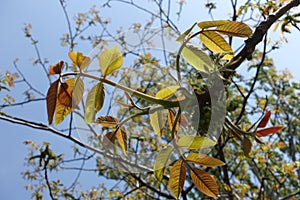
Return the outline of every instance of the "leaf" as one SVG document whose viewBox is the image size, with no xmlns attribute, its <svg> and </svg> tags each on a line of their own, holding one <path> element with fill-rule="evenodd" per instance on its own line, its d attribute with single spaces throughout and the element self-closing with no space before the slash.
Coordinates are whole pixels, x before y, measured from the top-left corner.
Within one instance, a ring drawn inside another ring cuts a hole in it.
<svg viewBox="0 0 300 200">
<path fill-rule="evenodd" d="M 213 31 L 205 31 L 200 34 L 200 38 L 203 44 L 210 50 L 215 53 L 226 53 L 228 54 L 223 57 L 229 60 L 233 58 L 234 55 L 231 47 L 221 35 Z"/>
<path fill-rule="evenodd" d="M 173 152 L 173 147 L 171 146 L 167 146 L 167 147 L 161 150 L 157 155 L 154 165 L 154 174 L 156 178 L 160 181 L 162 180 L 164 171 L 167 163 L 171 154 L 172 150 Z"/>
<path fill-rule="evenodd" d="M 61 123 L 65 118 L 65 117 L 73 111 L 71 107 L 66 106 L 58 102 L 57 102 L 55 110 L 55 124 L 57 125 Z"/>
<path fill-rule="evenodd" d="M 202 166 L 211 167 L 222 166 L 226 164 L 222 161 L 218 159 L 208 156 L 204 154 L 196 153 L 190 153 L 187 158 L 187 160 L 196 164 L 198 164 Z"/>
<path fill-rule="evenodd" d="M 99 60 L 100 68 L 103 75 L 106 76 L 110 74 L 117 69 L 121 67 L 123 63 L 123 59 L 122 54 L 119 50 L 117 45 L 115 45 L 115 46 L 109 49 L 104 50 L 101 54 Z"/>
<path fill-rule="evenodd" d="M 192 26 L 179 36 L 176 40 L 177 42 L 181 42 L 181 44 L 184 40 L 186 36 L 188 36 L 197 23 L 194 23 Z"/>
<path fill-rule="evenodd" d="M 267 128 L 256 131 L 256 136 L 261 137 L 267 136 L 271 134 L 275 133 L 283 129 L 285 127 L 281 126 L 275 126 L 273 127 Z"/>
<path fill-rule="evenodd" d="M 231 21 L 225 20 L 215 20 L 213 21 L 207 21 L 199 22 L 198 25 L 201 29 L 203 29 L 207 28 L 220 26 L 230 22 Z"/>
<path fill-rule="evenodd" d="M 183 188 L 186 177 L 186 168 L 184 165 L 182 160 L 177 160 L 171 169 L 170 172 L 169 185 L 171 193 L 174 195 L 176 199 L 178 199 L 181 192 Z"/>
<path fill-rule="evenodd" d="M 72 90 L 72 105 L 73 107 L 77 107 L 81 100 L 82 100 L 84 91 L 84 84 L 81 78 L 77 78 L 75 82 L 74 86 Z"/>
<path fill-rule="evenodd" d="M 176 85 L 172 85 L 174 86 L 169 86 L 158 91 L 156 95 L 156 98 L 163 99 L 167 99 L 173 96 L 176 92 L 179 87 L 180 89 L 180 86 Z"/>
<path fill-rule="evenodd" d="M 243 37 L 248 37 L 252 35 L 252 29 L 247 25 L 241 22 L 234 21 L 230 21 L 230 22 L 224 24 L 220 26 L 217 26 L 217 28 L 215 30 L 222 34 L 223 34 L 230 36 Z"/>
<path fill-rule="evenodd" d="M 218 198 L 219 194 L 218 190 L 218 186 L 216 182 L 211 176 L 210 174 L 205 171 L 195 168 L 194 167 L 191 171 L 191 176 L 192 180 L 199 191 L 210 197 L 217 198 Z"/>
<path fill-rule="evenodd" d="M 86 69 L 91 62 L 91 60 L 88 56 L 84 56 L 81 52 L 69 52 L 68 55 L 70 59 L 71 59 L 73 63 L 83 71 Z"/>
<path fill-rule="evenodd" d="M 181 147 L 185 147 L 189 149 L 198 149 L 211 147 L 215 145 L 217 143 L 212 140 L 206 137 L 196 136 L 186 136 L 182 137 L 178 140 L 177 145 Z"/>
<path fill-rule="evenodd" d="M 46 100 L 47 106 L 48 122 L 50 124 L 52 124 L 53 120 L 53 118 L 55 111 L 57 99 L 57 95 L 59 80 L 57 80 L 51 84 L 47 92 Z"/>
<path fill-rule="evenodd" d="M 127 155 L 127 135 L 126 131 L 125 131 L 120 128 L 119 127 L 116 131 L 116 136 L 115 136 L 119 144 L 120 145 L 123 152 L 126 157 Z"/>
<path fill-rule="evenodd" d="M 111 116 L 101 116 L 97 118 L 95 122 L 96 123 L 98 123 L 104 127 L 112 127 L 118 125 L 118 121 L 115 117 Z"/>
<path fill-rule="evenodd" d="M 50 66 L 49 70 L 49 74 L 60 74 L 62 71 L 64 65 L 64 61 L 61 61 L 57 63 L 51 66 Z"/>
<path fill-rule="evenodd" d="M 213 69 L 213 64 L 211 60 L 208 56 L 208 55 L 195 46 L 190 44 L 188 44 L 183 48 L 182 53 L 182 55 L 187 62 L 196 69 L 204 72 L 208 72 Z"/>
<path fill-rule="evenodd" d="M 164 126 L 163 117 L 162 118 L 163 113 L 162 110 L 157 109 L 157 111 L 155 108 L 151 108 L 149 112 L 150 123 L 155 133 L 160 137 L 162 137 L 162 130 Z M 154 110 L 151 110 L 152 109 Z"/>
<path fill-rule="evenodd" d="M 261 120 L 258 125 L 257 128 L 263 128 L 267 126 L 267 124 L 269 121 L 271 115 L 271 111 L 267 111 L 267 112 Z"/>
<path fill-rule="evenodd" d="M 174 129 L 173 128 L 175 118 L 175 114 L 173 110 L 172 112 L 172 109 L 169 109 L 168 112 L 168 122 L 170 130 Z M 175 129 L 175 133 L 177 133 L 179 128 L 179 121 L 176 125 Z"/>
<path fill-rule="evenodd" d="M 248 157 L 252 147 L 252 143 L 250 139 L 246 137 L 244 137 L 242 141 L 242 149 L 244 153 L 244 155 Z"/>
<path fill-rule="evenodd" d="M 87 96 L 85 108 L 85 113 L 84 118 L 86 123 L 88 124 L 94 122 L 96 113 L 100 111 L 103 105 L 105 97 L 105 94 L 104 87 L 102 82 L 100 82 L 91 89 Z"/>
<path fill-rule="evenodd" d="M 77 107 L 83 96 L 84 89 L 84 85 L 83 81 L 79 78 L 71 78 L 62 83 L 59 89 L 58 96 L 58 101 L 61 102 L 59 103 L 68 107 Z"/>
<path fill-rule="evenodd" d="M 107 149 L 111 148 L 114 143 L 116 138 L 115 133 L 111 131 L 112 132 L 109 132 L 104 136 L 102 141 L 103 147 Z"/>
<path fill-rule="evenodd" d="M 188 121 L 187 117 L 183 114 L 181 114 L 180 117 L 179 121 L 181 125 L 185 128 L 189 127 L 188 126 Z"/>
</svg>

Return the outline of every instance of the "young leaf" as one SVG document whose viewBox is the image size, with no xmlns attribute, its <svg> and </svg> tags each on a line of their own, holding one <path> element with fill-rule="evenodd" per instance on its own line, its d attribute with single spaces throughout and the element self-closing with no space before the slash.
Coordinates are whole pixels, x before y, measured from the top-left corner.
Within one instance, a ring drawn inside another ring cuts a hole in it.
<svg viewBox="0 0 300 200">
<path fill-rule="evenodd" d="M 178 199 L 181 192 L 183 188 L 186 177 L 186 168 L 182 160 L 177 160 L 171 169 L 170 172 L 169 184 L 170 190 L 175 197 L 177 199 Z"/>
<path fill-rule="evenodd" d="M 127 155 L 127 135 L 126 131 L 121 129 L 122 128 L 118 128 L 116 131 L 116 138 L 119 144 L 120 145 L 123 152 L 126 157 Z"/>
<path fill-rule="evenodd" d="M 246 137 L 244 137 L 242 141 L 242 149 L 244 153 L 245 156 L 249 156 L 250 150 L 251 152 L 252 144 L 252 143 L 250 139 Z"/>
<path fill-rule="evenodd" d="M 51 66 L 50 66 L 49 70 L 49 74 L 52 74 L 50 75 L 55 74 L 60 74 L 62 70 L 64 65 L 64 61 L 61 61 L 57 63 Z"/>
<path fill-rule="evenodd" d="M 57 125 L 61 123 L 65 118 L 65 117 L 73 111 L 71 107 L 66 106 L 58 102 L 56 103 L 55 114 L 55 122 L 53 122 Z"/>
<path fill-rule="evenodd" d="M 258 125 L 257 128 L 263 128 L 267 126 L 267 124 L 269 121 L 271 115 L 271 111 L 267 111 L 267 112 L 261 120 Z"/>
<path fill-rule="evenodd" d="M 82 71 L 86 69 L 91 62 L 91 60 L 88 56 L 84 56 L 81 52 L 69 52 L 68 55 L 70 59 L 71 59 L 74 64 L 75 65 L 81 69 Z"/>
<path fill-rule="evenodd" d="M 250 27 L 247 25 L 241 22 L 234 21 L 230 21 L 230 22 L 224 24 L 220 26 L 217 26 L 217 28 L 215 30 L 222 34 L 228 35 L 229 36 L 244 37 L 248 37 L 252 35 L 252 31 Z"/>
<path fill-rule="evenodd" d="M 196 69 L 204 72 L 208 72 L 213 69 L 213 64 L 211 60 L 208 56 L 208 55 L 195 46 L 188 44 L 183 48 L 182 53 L 182 55 L 187 62 Z"/>
<path fill-rule="evenodd" d="M 218 159 L 208 156 L 204 154 L 194 153 L 190 153 L 187 158 L 187 160 L 196 164 L 198 164 L 202 166 L 211 167 L 221 166 L 225 165 L 225 163 Z"/>
<path fill-rule="evenodd" d="M 172 85 L 174 86 L 169 86 L 158 91 L 156 95 L 156 98 L 163 99 L 167 99 L 173 96 L 176 92 L 179 87 L 180 89 L 180 86 L 176 85 Z"/>
<path fill-rule="evenodd" d="M 215 20 L 213 21 L 207 21 L 199 22 L 198 25 L 201 29 L 203 29 L 207 28 L 220 26 L 230 22 L 231 21 L 225 20 Z"/>
<path fill-rule="evenodd" d="M 191 171 L 191 176 L 192 180 L 199 191 L 210 197 L 217 198 L 218 198 L 219 194 L 218 190 L 218 186 L 216 182 L 211 176 L 210 174 L 205 171 L 195 168 L 194 167 Z"/>
<path fill-rule="evenodd" d="M 206 137 L 196 136 L 184 136 L 180 138 L 177 143 L 178 146 L 183 147 L 190 149 L 198 149 L 211 147 L 215 145 L 217 143 L 212 140 Z"/>
<path fill-rule="evenodd" d="M 162 180 L 164 171 L 167 163 L 171 154 L 172 150 L 173 152 L 173 147 L 171 146 L 167 146 L 167 147 L 161 150 L 157 155 L 154 165 L 154 174 L 156 178 L 160 181 Z"/>
<path fill-rule="evenodd" d="M 283 129 L 285 127 L 281 126 L 275 126 L 273 127 L 267 128 L 256 131 L 256 136 L 261 137 L 267 136 L 271 134 L 275 133 Z"/>
<path fill-rule="evenodd" d="M 123 59 L 122 54 L 119 50 L 117 45 L 115 45 L 115 46 L 109 49 L 104 50 L 101 54 L 99 60 L 100 68 L 103 75 L 106 76 L 110 74 L 117 69 L 121 67 L 123 63 Z"/>
<path fill-rule="evenodd" d="M 102 108 L 104 101 L 105 97 L 105 93 L 103 83 L 100 82 L 91 89 L 87 96 L 85 108 L 85 113 L 84 118 L 86 123 L 88 124 L 94 122 L 95 118 L 95 114 Z"/>
<path fill-rule="evenodd" d="M 181 44 L 184 40 L 186 36 L 188 36 L 197 23 L 194 23 L 192 26 L 179 36 L 176 40 L 177 42 L 181 42 Z"/>
<path fill-rule="evenodd" d="M 150 122 L 151 125 L 155 133 L 160 137 L 162 137 L 162 130 L 164 126 L 163 116 L 161 115 L 163 115 L 162 110 L 150 110 L 149 114 Z"/>
<path fill-rule="evenodd" d="M 98 123 L 104 127 L 112 127 L 117 125 L 118 124 L 118 120 L 115 117 L 111 116 L 101 116 L 97 118 L 95 122 L 96 123 Z"/>
<path fill-rule="evenodd" d="M 205 31 L 200 34 L 200 38 L 203 44 L 210 50 L 215 53 L 228 53 L 223 57 L 229 60 L 233 58 L 234 55 L 231 47 L 223 37 L 219 34 L 213 31 Z"/>
<path fill-rule="evenodd" d="M 168 112 L 168 122 L 170 130 L 174 129 L 173 128 L 175 117 L 175 113 L 171 110 L 173 109 L 169 109 Z M 176 125 L 175 132 L 176 133 L 178 132 L 179 126 L 179 121 Z"/>
<path fill-rule="evenodd" d="M 57 80 L 51 84 L 47 92 L 46 100 L 47 106 L 48 122 L 50 124 L 52 124 L 53 120 L 53 118 L 55 111 L 57 99 L 57 95 L 59 80 Z"/>
</svg>

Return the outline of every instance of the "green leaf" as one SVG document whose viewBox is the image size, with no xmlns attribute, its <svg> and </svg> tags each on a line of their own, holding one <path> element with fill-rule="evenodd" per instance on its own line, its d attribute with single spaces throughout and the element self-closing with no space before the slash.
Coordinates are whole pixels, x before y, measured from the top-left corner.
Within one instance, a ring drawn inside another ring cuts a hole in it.
<svg viewBox="0 0 300 200">
<path fill-rule="evenodd" d="M 59 80 L 57 80 L 51 84 L 47 92 L 46 101 L 47 106 L 48 122 L 50 124 L 52 124 L 53 120 L 53 117 L 55 112 L 57 99 L 57 95 Z"/>
<path fill-rule="evenodd" d="M 187 62 L 196 69 L 204 72 L 208 72 L 213 69 L 213 64 L 210 58 L 205 53 L 195 46 L 188 44 L 183 48 L 182 53 L 182 55 Z"/>
<path fill-rule="evenodd" d="M 163 113 L 162 109 L 161 109 L 154 107 L 150 109 L 149 113 L 150 123 L 155 133 L 160 137 L 162 137 L 162 130 L 164 126 Z"/>
<path fill-rule="evenodd" d="M 187 158 L 187 160 L 196 164 L 198 164 L 202 166 L 211 167 L 221 166 L 225 165 L 225 163 L 218 159 L 208 156 L 204 154 L 196 153 L 190 153 Z"/>
<path fill-rule="evenodd" d="M 247 25 L 241 22 L 233 21 L 231 21 L 227 23 L 217 27 L 215 30 L 222 34 L 228 35 L 229 36 L 244 37 L 248 37 L 252 35 L 252 29 Z"/>
<path fill-rule="evenodd" d="M 231 59 L 234 57 L 234 54 L 231 47 L 223 37 L 219 34 L 213 31 L 205 31 L 200 34 L 200 38 L 203 44 L 210 50 L 215 53 L 228 53 L 223 57 L 230 60 Z"/>
<path fill-rule="evenodd" d="M 199 191 L 210 197 L 217 198 L 218 198 L 219 194 L 218 190 L 218 186 L 216 182 L 211 176 L 210 174 L 205 171 L 195 168 L 194 167 L 191 171 L 191 176 L 192 180 Z"/>
<path fill-rule="evenodd" d="M 96 113 L 101 110 L 102 107 L 104 102 L 105 97 L 105 93 L 103 83 L 100 82 L 92 88 L 90 92 L 89 92 L 86 100 L 85 111 L 84 119 L 87 124 L 94 122 Z"/>
<path fill-rule="evenodd" d="M 215 145 L 217 143 L 212 140 L 206 137 L 196 136 L 184 136 L 179 139 L 177 143 L 178 146 L 183 147 L 190 149 L 198 149 L 211 147 Z"/>
<path fill-rule="evenodd" d="M 169 184 L 170 190 L 175 197 L 177 199 L 178 199 L 181 192 L 183 188 L 186 177 L 186 168 L 182 160 L 177 160 L 171 169 L 170 172 Z"/>
<path fill-rule="evenodd" d="M 181 42 L 181 44 L 184 40 L 186 36 L 188 36 L 197 23 L 194 23 L 192 26 L 179 36 L 176 40 L 177 42 Z"/>
<path fill-rule="evenodd" d="M 225 24 L 231 22 L 227 20 L 215 20 L 213 21 L 206 21 L 200 22 L 199 21 L 198 26 L 202 29 L 213 27 L 217 27 Z"/>
<path fill-rule="evenodd" d="M 154 168 L 154 174 L 156 178 L 160 181 L 162 180 L 164 171 L 167 163 L 171 154 L 172 150 L 173 152 L 173 147 L 171 146 L 167 146 L 167 147 L 161 150 L 158 154 L 155 161 Z"/>
<path fill-rule="evenodd" d="M 101 71 L 104 76 L 110 75 L 112 72 L 121 67 L 123 63 L 123 59 L 122 54 L 119 50 L 117 45 L 115 45 L 115 46 L 109 49 L 104 50 L 101 54 L 99 60 L 100 67 Z"/>
<path fill-rule="evenodd" d="M 180 89 L 180 86 L 176 85 L 172 85 L 174 86 L 169 86 L 158 91 L 156 95 L 156 98 L 163 99 L 167 99 L 173 96 L 176 92 L 179 87 Z"/>
</svg>

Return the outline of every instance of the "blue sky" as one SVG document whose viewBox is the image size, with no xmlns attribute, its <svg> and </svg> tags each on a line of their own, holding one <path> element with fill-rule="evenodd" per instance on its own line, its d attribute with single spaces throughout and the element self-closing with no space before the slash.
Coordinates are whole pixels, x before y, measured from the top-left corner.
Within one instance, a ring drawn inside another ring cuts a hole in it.
<svg viewBox="0 0 300 200">
<path fill-rule="evenodd" d="M 31 65 L 31 58 L 35 57 L 35 53 L 33 48 L 28 39 L 24 37 L 22 30 L 24 23 L 31 23 L 33 27 L 32 32 L 35 38 L 39 40 L 38 45 L 41 51 L 42 57 L 48 59 L 50 63 L 54 63 L 61 59 L 65 59 L 68 51 L 67 47 L 61 47 L 59 39 L 67 30 L 66 22 L 58 0 L 29 0 L 25 1 L 13 0 L 2 0 L 0 8 L 0 25 L 1 29 L 0 40 L 0 71 L 10 70 L 14 71 L 12 64 L 14 59 L 19 58 L 18 65 L 28 79 L 33 80 L 33 85 L 46 94 L 47 85 L 44 75 L 38 76 L 43 73 L 40 67 Z M 17 126 L 6 122 L 0 121 L 0 130 L 1 134 L 0 147 L 2 154 L 0 169 L 0 199 L 30 199 L 30 193 L 23 188 L 26 183 L 22 178 L 20 174 L 24 167 L 24 159 L 27 154 L 27 150 L 22 141 L 31 140 L 39 142 L 44 141 L 49 141 L 57 152 L 64 151 L 67 145 L 71 149 L 72 143 L 46 132 L 39 131 L 25 127 Z M 283 45 L 279 50 L 272 53 L 275 63 L 279 69 L 287 68 L 291 70 L 297 81 L 300 81 L 299 62 L 296 58 L 299 56 L 300 37 L 300 33 L 294 30 L 292 34 L 288 36 L 289 43 Z M 208 20 L 209 18 L 203 8 L 203 3 L 187 3 L 183 10 L 183 14 L 179 26 L 181 30 L 186 29 L 196 21 Z M 130 22 L 138 22 L 142 21 L 139 12 L 131 12 L 131 16 L 123 10 L 130 9 L 120 5 L 114 4 L 112 10 L 103 11 L 102 15 L 112 17 L 114 26 L 121 26 L 126 27 L 130 26 Z M 11 108 L 6 110 L 9 113 L 27 118 L 34 121 L 35 120 L 46 123 L 46 108 L 44 103 L 35 103 L 29 106 Z M 74 13 L 81 12 L 85 12 L 94 4 L 99 4 L 99 1 L 89 0 L 82 1 L 78 0 L 69 0 L 68 7 L 71 17 Z M 96 175 L 87 173 L 82 176 L 82 181 L 86 183 L 100 183 Z M 222 18 L 227 18 L 229 11 L 218 13 L 217 17 Z M 87 53 L 91 50 L 87 45 L 81 45 L 80 50 Z M 75 175 L 71 173 L 64 175 L 67 181 L 72 181 Z M 221 0 L 220 7 L 228 7 L 225 2 Z M 22 94 L 15 95 L 23 98 Z"/>
</svg>

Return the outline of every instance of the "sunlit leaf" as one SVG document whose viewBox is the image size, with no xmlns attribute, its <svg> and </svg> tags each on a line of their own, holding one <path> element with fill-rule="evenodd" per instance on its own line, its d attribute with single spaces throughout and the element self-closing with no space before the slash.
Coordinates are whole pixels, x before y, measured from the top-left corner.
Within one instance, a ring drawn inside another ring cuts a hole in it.
<svg viewBox="0 0 300 200">
<path fill-rule="evenodd" d="M 202 29 L 207 28 L 220 26 L 225 24 L 231 21 L 225 20 L 215 20 L 213 21 L 203 21 L 198 23 L 198 26 Z"/>
<path fill-rule="evenodd" d="M 164 171 L 170 156 L 173 149 L 173 147 L 171 146 L 167 146 L 167 147 L 161 150 L 157 155 L 154 165 L 154 174 L 156 178 L 160 181 L 162 180 Z"/>
<path fill-rule="evenodd" d="M 85 113 L 84 118 L 86 123 L 88 124 L 94 122 L 96 113 L 101 110 L 102 107 L 104 102 L 105 97 L 105 93 L 103 83 L 100 82 L 91 89 L 87 96 L 85 108 Z"/>
<path fill-rule="evenodd" d="M 72 78 L 67 80 L 63 83 L 60 86 L 58 94 L 58 99 L 59 103 L 68 107 L 72 107 L 76 108 L 83 96 L 84 89 L 84 85 L 82 80 L 80 79 L 82 78 Z"/>
<path fill-rule="evenodd" d="M 151 109 L 149 113 L 150 123 L 155 133 L 160 137 L 162 137 L 162 130 L 164 126 L 163 113 L 161 109 L 155 109 L 155 107 L 152 111 Z"/>
<path fill-rule="evenodd" d="M 185 147 L 189 149 L 198 149 L 211 147 L 215 145 L 216 143 L 216 142 L 206 137 L 196 136 L 186 136 L 182 137 L 178 140 L 177 145 L 181 147 Z"/>
<path fill-rule="evenodd" d="M 216 182 L 211 176 L 210 174 L 205 171 L 201 170 L 202 169 L 193 168 L 190 173 L 191 173 L 191 176 L 192 180 L 199 191 L 210 197 L 217 198 L 218 198 L 219 194 L 218 190 L 218 186 Z"/>
<path fill-rule="evenodd" d="M 72 107 L 69 107 L 62 104 L 58 102 L 57 101 L 55 112 L 55 124 L 57 125 L 61 123 L 65 118 L 65 117 L 73 111 Z"/>
<path fill-rule="evenodd" d="M 60 74 L 62 71 L 64 65 L 64 61 L 61 61 L 57 63 L 51 66 L 50 66 L 49 70 L 49 74 Z"/>
<path fill-rule="evenodd" d="M 103 75 L 106 76 L 110 74 L 115 70 L 121 67 L 123 63 L 123 59 L 122 54 L 119 50 L 117 45 L 115 45 L 115 46 L 109 49 L 104 50 L 101 54 L 99 60 L 100 68 Z"/>
<path fill-rule="evenodd" d="M 84 91 L 84 83 L 81 78 L 77 78 L 75 82 L 74 86 L 72 90 L 72 105 L 73 107 L 77 107 L 81 100 L 82 100 Z"/>
<path fill-rule="evenodd" d="M 252 143 L 250 139 L 246 137 L 244 137 L 242 141 L 242 149 L 244 153 L 245 156 L 249 156 L 250 150 L 251 152 L 252 144 Z"/>
<path fill-rule="evenodd" d="M 213 68 L 213 64 L 211 60 L 208 55 L 195 46 L 188 44 L 183 48 L 182 53 L 182 55 L 187 62 L 196 69 L 204 72 L 208 72 L 212 70 Z"/>
<path fill-rule="evenodd" d="M 119 144 L 120 145 L 123 152 L 126 157 L 127 153 L 127 135 L 126 131 L 121 129 L 122 128 L 118 128 L 116 131 L 116 136 L 115 136 Z"/>
<path fill-rule="evenodd" d="M 82 71 L 86 69 L 91 62 L 91 60 L 88 56 L 84 56 L 81 52 L 69 52 L 68 55 L 71 60 L 72 60 L 73 64 L 80 68 Z"/>
<path fill-rule="evenodd" d="M 169 184 L 170 190 L 175 197 L 177 199 L 178 199 L 181 192 L 183 188 L 186 177 L 186 166 L 185 168 L 184 163 L 182 160 L 177 160 L 171 169 L 170 172 Z"/>
<path fill-rule="evenodd" d="M 52 124 L 53 120 L 53 118 L 55 111 L 57 99 L 57 95 L 59 80 L 57 80 L 51 84 L 47 92 L 46 100 L 47 106 L 48 122 L 50 124 Z"/>
<path fill-rule="evenodd" d="M 156 95 L 156 98 L 163 99 L 167 99 L 173 96 L 176 92 L 179 87 L 180 89 L 180 86 L 176 85 L 172 85 L 174 86 L 169 86 L 158 91 Z"/>
<path fill-rule="evenodd" d="M 194 162 L 192 163 L 198 164 L 202 166 L 211 167 L 222 166 L 226 164 L 220 160 L 209 156 L 204 154 L 196 153 L 190 153 L 187 158 L 187 161 Z"/>
<path fill-rule="evenodd" d="M 271 134 L 273 134 L 277 132 L 278 132 L 284 128 L 283 126 L 276 126 L 268 128 L 267 128 L 256 131 L 256 136 L 261 137 L 267 136 Z"/>
<path fill-rule="evenodd" d="M 104 127 L 112 127 L 117 125 L 118 124 L 118 120 L 115 117 L 111 116 L 102 116 L 98 117 L 95 121 L 95 123 L 97 123 L 103 126 Z"/>
<path fill-rule="evenodd" d="M 258 125 L 257 128 L 262 128 L 266 127 L 269 121 L 271 115 L 271 111 L 267 111 L 267 112 L 261 120 Z"/>
<path fill-rule="evenodd" d="M 205 31 L 200 34 L 200 38 L 204 45 L 210 50 L 215 53 L 228 53 L 223 57 L 229 60 L 233 58 L 234 55 L 231 47 L 223 37 L 219 34 L 213 31 Z"/>
<path fill-rule="evenodd" d="M 176 40 L 178 42 L 183 42 L 186 36 L 188 36 L 197 23 L 194 23 L 192 26 L 179 36 Z"/>
<path fill-rule="evenodd" d="M 230 21 L 230 22 L 224 24 L 220 26 L 216 26 L 218 27 L 216 29 L 214 29 L 222 34 L 224 34 L 229 36 L 244 37 L 248 37 L 252 35 L 252 29 L 247 25 L 241 22 L 234 21 Z"/>
</svg>

